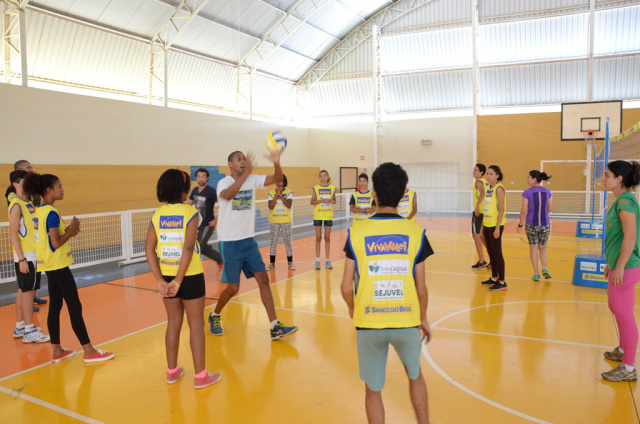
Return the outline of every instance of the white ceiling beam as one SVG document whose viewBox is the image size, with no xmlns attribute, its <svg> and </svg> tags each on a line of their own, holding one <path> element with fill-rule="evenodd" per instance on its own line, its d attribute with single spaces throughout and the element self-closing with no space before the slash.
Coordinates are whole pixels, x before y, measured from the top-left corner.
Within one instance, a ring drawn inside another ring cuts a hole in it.
<svg viewBox="0 0 640 424">
<path fill-rule="evenodd" d="M 310 23 L 307 21 L 305 24 L 321 32 L 329 37 L 334 39 L 335 41 L 339 41 L 339 38 L 336 37 L 332 34 L 315 25 Z M 287 11 L 269 3 L 264 0 L 256 0 L 263 4 L 285 15 L 287 14 Z"/>
<path fill-rule="evenodd" d="M 240 61 L 239 66 L 250 72 L 254 70 L 268 58 L 277 48 L 281 48 L 283 43 L 304 23 L 317 11 L 324 6 L 331 0 L 299 0 L 291 9 L 288 13 L 281 18 L 267 33 L 261 40 L 248 51 Z"/>
<path fill-rule="evenodd" d="M 371 37 L 371 30 L 373 25 L 376 25 L 382 29 L 387 25 L 402 16 L 416 9 L 429 3 L 434 0 L 401 0 L 390 4 L 356 28 L 346 37 L 330 51 L 312 68 L 297 82 L 301 90 L 309 90 L 343 59 L 364 41 Z"/>
</svg>

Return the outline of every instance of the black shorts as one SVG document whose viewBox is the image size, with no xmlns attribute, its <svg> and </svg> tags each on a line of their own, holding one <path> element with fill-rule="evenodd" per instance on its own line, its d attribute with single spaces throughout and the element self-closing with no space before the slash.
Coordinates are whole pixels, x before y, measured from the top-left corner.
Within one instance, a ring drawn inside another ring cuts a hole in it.
<svg viewBox="0 0 640 424">
<path fill-rule="evenodd" d="M 472 231 L 472 234 L 481 234 L 482 230 L 483 218 L 483 214 L 478 215 L 476 218 L 475 213 L 472 213 L 472 223 L 471 227 Z"/>
<path fill-rule="evenodd" d="M 14 262 L 17 281 L 18 288 L 23 292 L 32 291 L 40 289 L 41 272 L 36 272 L 35 262 L 28 261 L 29 269 L 29 273 L 25 274 L 20 271 L 19 264 L 18 262 Z"/>
<path fill-rule="evenodd" d="M 195 275 L 185 276 L 175 298 L 180 298 L 184 300 L 191 300 L 200 298 L 206 295 L 205 281 L 204 274 L 200 273 Z M 171 282 L 176 276 L 163 276 L 166 282 Z"/>
<path fill-rule="evenodd" d="M 333 220 L 314 220 L 314 221 L 313 225 L 316 227 L 322 227 L 323 224 L 323 222 L 325 227 L 332 227 L 333 223 Z"/>
</svg>

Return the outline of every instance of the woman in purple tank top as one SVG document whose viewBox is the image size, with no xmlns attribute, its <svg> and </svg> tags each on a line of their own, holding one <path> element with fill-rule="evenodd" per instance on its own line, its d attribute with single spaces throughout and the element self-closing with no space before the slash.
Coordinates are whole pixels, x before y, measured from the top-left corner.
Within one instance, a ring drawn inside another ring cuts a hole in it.
<svg viewBox="0 0 640 424">
<path fill-rule="evenodd" d="M 517 230 L 519 232 L 524 225 L 530 247 L 530 256 L 534 272 L 531 280 L 540 281 L 539 260 L 542 265 L 542 273 L 546 279 L 552 278 L 547 266 L 547 243 L 550 235 L 551 225 L 549 214 L 552 210 L 552 194 L 549 189 L 541 186 L 541 182 L 549 180 L 551 176 L 537 170 L 533 170 L 528 173 L 527 182 L 531 187 L 523 192 L 522 208 L 520 214 L 520 219 Z"/>
</svg>

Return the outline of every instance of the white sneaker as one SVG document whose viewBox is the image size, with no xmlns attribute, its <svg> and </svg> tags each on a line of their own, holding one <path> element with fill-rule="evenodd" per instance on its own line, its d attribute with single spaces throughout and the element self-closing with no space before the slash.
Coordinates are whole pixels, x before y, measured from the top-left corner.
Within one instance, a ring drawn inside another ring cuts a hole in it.
<svg viewBox="0 0 640 424">
<path fill-rule="evenodd" d="M 270 263 L 265 267 L 267 271 L 272 270 L 275 268 L 275 264 L 271 263 Z"/>
<path fill-rule="evenodd" d="M 25 343 L 42 343 L 49 342 L 50 340 L 50 336 L 39 331 L 39 330 L 35 329 L 27 333 L 26 331 L 22 338 L 22 342 Z"/>
<path fill-rule="evenodd" d="M 288 269 L 291 270 L 296 270 L 296 268 L 293 263 L 294 262 L 288 262 Z"/>
</svg>

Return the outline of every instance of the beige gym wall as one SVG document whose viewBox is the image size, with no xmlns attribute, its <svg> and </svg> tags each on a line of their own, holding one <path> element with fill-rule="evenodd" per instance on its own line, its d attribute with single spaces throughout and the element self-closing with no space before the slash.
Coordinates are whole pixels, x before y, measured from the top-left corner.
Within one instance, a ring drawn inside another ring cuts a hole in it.
<svg viewBox="0 0 640 424">
<path fill-rule="evenodd" d="M 3 153 L 0 168 L 0 188 L 8 187 L 8 176 L 16 160 L 26 159 L 31 161 L 38 172 L 57 174 L 63 182 L 66 197 L 58 206 L 63 215 L 93 213 L 156 207 L 155 185 L 160 174 L 169 167 L 177 167 L 189 171 L 190 166 L 220 166 L 220 172 L 228 174 L 227 155 L 234 150 L 253 150 L 256 154 L 258 167 L 256 173 L 271 174 L 273 169 L 263 155 L 266 151 L 264 144 L 264 136 L 275 127 L 283 130 L 290 141 L 281 162 L 290 182 L 289 187 L 300 196 L 310 194 L 310 188 L 318 173 L 318 167 L 311 166 L 307 129 L 169 108 L 0 84 L 0 147 Z M 0 202 L 0 221 L 6 221 L 6 203 Z M 258 198 L 265 198 L 267 191 L 258 191 Z"/>
<path fill-rule="evenodd" d="M 530 170 L 540 169 L 540 160 L 586 160 L 586 148 L 583 141 L 561 141 L 560 131 L 561 113 L 557 113 L 539 113 L 478 116 L 478 161 L 488 166 L 494 164 L 500 166 L 504 176 L 503 183 L 507 190 L 522 190 L 528 188 L 526 178 Z M 580 164 L 550 165 L 544 169 L 554 176 L 549 182 L 549 187 L 553 190 L 563 190 L 580 191 L 585 190 L 586 180 L 583 171 L 586 165 Z M 623 132 L 640 120 L 640 109 L 623 109 Z"/>
</svg>

